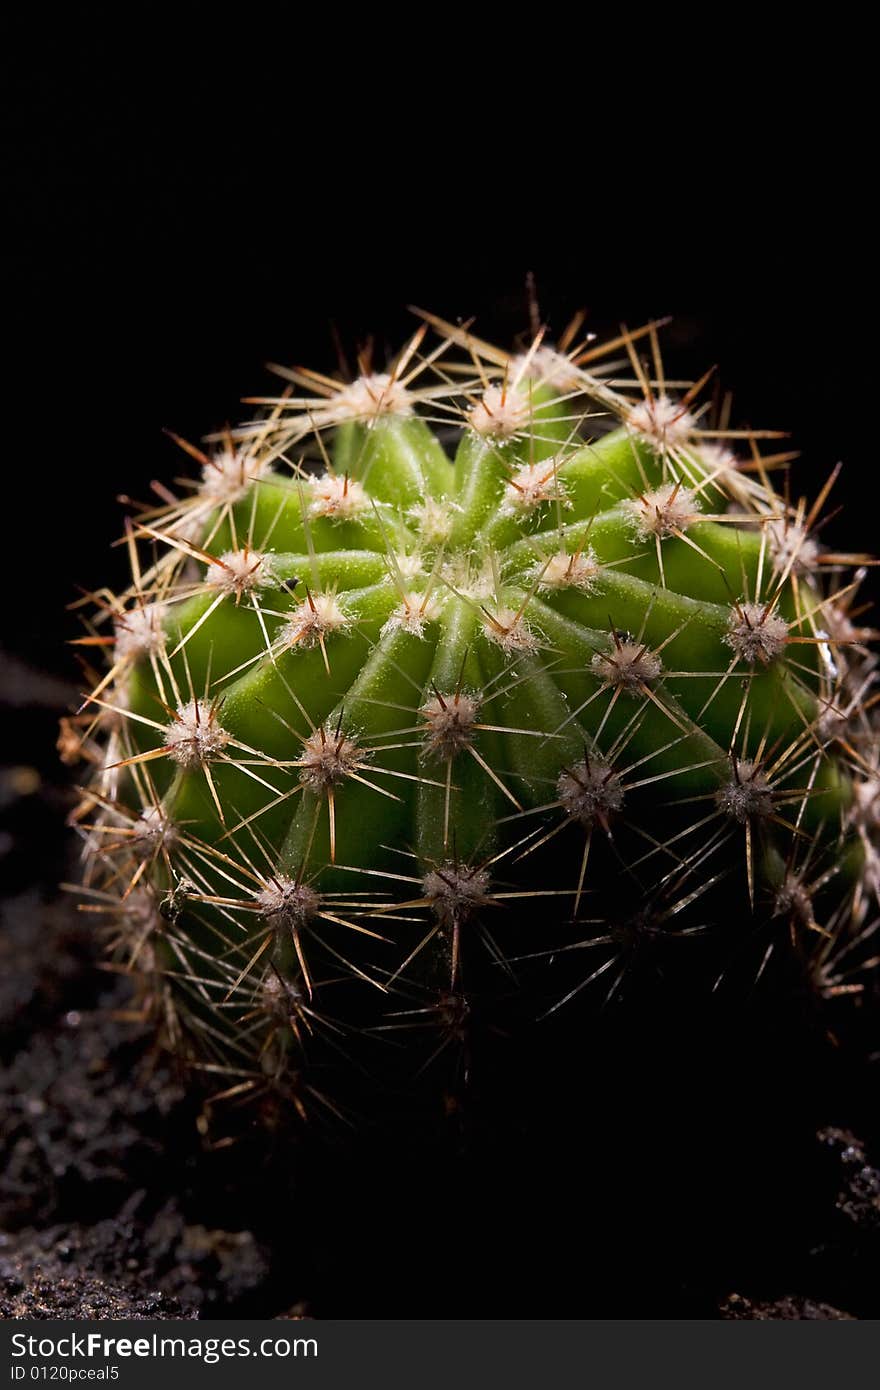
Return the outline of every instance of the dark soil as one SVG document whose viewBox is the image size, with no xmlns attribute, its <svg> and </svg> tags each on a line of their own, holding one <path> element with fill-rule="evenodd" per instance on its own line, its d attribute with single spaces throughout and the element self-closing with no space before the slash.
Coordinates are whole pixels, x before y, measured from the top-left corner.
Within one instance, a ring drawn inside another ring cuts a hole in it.
<svg viewBox="0 0 880 1390">
<path fill-rule="evenodd" d="M 0 839 L 6 882 L 0 938 L 0 1084 L 6 1132 L 0 1183 L 0 1314 L 8 1317 L 401 1316 L 836 1318 L 880 1316 L 880 1134 L 875 1102 L 878 1064 L 876 1001 L 824 1018 L 797 997 L 752 994 L 733 1003 L 634 1007 L 598 1022 L 595 1033 L 514 1045 L 467 1115 L 452 1125 L 390 1098 L 381 1110 L 297 1133 L 240 1121 L 230 1144 L 205 1127 L 199 1089 L 156 1053 L 145 1028 L 119 1017 L 129 1004 L 126 982 L 102 967 L 87 917 L 54 885 L 76 872 L 63 819 L 69 796 L 52 758 L 52 722 L 67 689 L 10 662 L 3 701 L 14 734 L 0 779 Z M 15 762 L 24 747 L 44 750 L 38 768 Z"/>
</svg>

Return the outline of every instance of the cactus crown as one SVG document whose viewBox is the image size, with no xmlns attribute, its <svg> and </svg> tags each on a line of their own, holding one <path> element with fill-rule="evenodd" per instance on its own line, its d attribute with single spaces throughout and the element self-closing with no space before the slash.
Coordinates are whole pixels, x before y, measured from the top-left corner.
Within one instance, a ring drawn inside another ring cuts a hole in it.
<svg viewBox="0 0 880 1390">
<path fill-rule="evenodd" d="M 877 888 L 878 756 L 870 715 L 874 660 L 855 613 L 864 557 L 828 552 L 816 537 L 830 482 L 815 502 L 794 504 L 771 481 L 790 459 L 768 432 L 735 432 L 698 402 L 702 385 L 666 384 L 654 324 L 602 346 L 576 341 L 577 321 L 554 349 L 538 338 L 514 356 L 431 317 L 389 367 L 346 383 L 302 369 L 281 371 L 282 393 L 255 400 L 260 418 L 198 448 L 179 441 L 201 470 L 180 498 L 160 490 L 161 505 L 127 523 L 132 585 L 119 597 L 98 596 L 84 643 L 106 647 L 109 659 L 76 719 L 65 721 L 63 752 L 93 766 L 75 817 L 86 846 L 86 908 L 111 917 L 113 948 L 137 978 L 166 1038 L 235 1093 L 281 1085 L 300 1109 L 313 1094 L 304 1056 L 349 1018 L 366 1027 L 409 1015 L 459 1036 L 475 991 L 511 975 L 506 922 L 518 921 L 523 957 L 572 961 L 582 948 L 599 952 L 563 986 L 546 979 L 537 992 L 552 1010 L 598 977 L 618 983 L 637 945 L 703 932 L 702 905 L 719 885 L 824 987 L 852 967 Z"/>
</svg>

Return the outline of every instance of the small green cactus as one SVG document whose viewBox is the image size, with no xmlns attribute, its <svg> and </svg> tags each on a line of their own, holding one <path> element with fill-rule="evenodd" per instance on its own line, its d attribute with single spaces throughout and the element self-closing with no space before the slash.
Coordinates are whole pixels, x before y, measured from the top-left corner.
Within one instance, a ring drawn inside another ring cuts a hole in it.
<svg viewBox="0 0 880 1390">
<path fill-rule="evenodd" d="M 275 1090 L 303 1114 L 319 1092 L 308 1063 L 323 1044 L 345 1050 L 344 1034 L 431 1025 L 442 1044 L 464 1036 L 474 998 L 514 992 L 534 1018 L 621 984 L 633 956 L 660 939 L 711 934 L 725 915 L 762 965 L 777 948 L 792 955 L 821 993 L 857 991 L 878 887 L 879 747 L 870 717 L 875 659 L 855 619 L 864 558 L 828 552 L 816 533 L 831 481 L 811 507 L 772 484 L 791 459 L 769 432 L 734 432 L 697 402 L 702 385 L 667 387 L 654 324 L 602 346 L 576 341 L 577 321 L 554 349 L 540 338 L 513 356 L 428 316 L 394 363 L 346 383 L 302 369 L 281 370 L 282 394 L 256 400 L 260 417 L 199 449 L 179 441 L 202 471 L 180 499 L 159 488 L 160 504 L 127 525 L 132 584 L 121 596 L 98 593 L 84 645 L 107 647 L 109 660 L 76 718 L 64 722 L 63 753 L 93 765 L 75 819 L 85 842 L 85 907 L 109 921 L 112 950 L 134 977 L 167 1042 L 232 1095 Z"/>
</svg>

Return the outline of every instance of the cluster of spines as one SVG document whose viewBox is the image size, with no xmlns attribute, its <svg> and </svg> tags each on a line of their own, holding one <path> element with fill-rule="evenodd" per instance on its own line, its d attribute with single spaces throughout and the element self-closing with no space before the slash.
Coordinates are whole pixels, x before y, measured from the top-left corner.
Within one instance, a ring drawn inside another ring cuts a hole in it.
<svg viewBox="0 0 880 1390">
<path fill-rule="evenodd" d="M 834 473 L 812 506 L 788 500 L 788 453 L 761 454 L 772 432 L 734 431 L 697 404 L 701 386 L 666 383 L 654 324 L 603 346 L 576 341 L 578 320 L 553 349 L 542 334 L 513 356 L 433 318 L 440 342 L 427 350 L 427 322 L 384 373 L 362 367 L 352 382 L 284 368 L 285 392 L 256 400 L 261 418 L 199 448 L 181 442 L 202 473 L 182 499 L 160 488 L 159 505 L 126 525 L 133 583 L 123 595 L 97 594 L 82 646 L 108 650 L 81 710 L 62 727 L 62 755 L 92 769 L 75 816 L 86 848 L 85 907 L 107 919 L 116 956 L 136 977 L 167 1038 L 236 1095 L 283 1083 L 299 1108 L 321 1094 L 302 1061 L 317 1040 L 343 1050 L 346 1027 L 382 1029 L 382 1017 L 436 1021 L 446 1041 L 459 1037 L 481 955 L 500 974 L 520 970 L 503 944 L 505 915 L 533 922 L 535 943 L 516 960 L 599 949 L 603 960 L 552 1001 L 551 1011 L 600 978 L 617 987 L 635 943 L 704 930 L 687 913 L 732 874 L 744 878 L 744 904 L 762 937 L 762 969 L 780 940 L 790 940 L 822 993 L 856 993 L 863 985 L 879 890 L 880 747 L 874 721 L 875 659 L 855 601 L 869 558 L 828 551 L 817 537 Z M 591 878 L 591 844 L 598 833 L 610 861 Z M 438 439 L 460 438 L 453 466 Z"/>
</svg>

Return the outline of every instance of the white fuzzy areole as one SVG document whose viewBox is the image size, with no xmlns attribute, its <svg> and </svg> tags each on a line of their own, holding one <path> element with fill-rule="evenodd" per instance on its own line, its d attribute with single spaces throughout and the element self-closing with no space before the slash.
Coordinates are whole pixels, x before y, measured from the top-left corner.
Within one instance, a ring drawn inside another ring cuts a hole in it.
<svg viewBox="0 0 880 1390">
<path fill-rule="evenodd" d="M 588 761 L 584 760 L 561 772 L 557 784 L 557 793 L 567 816 L 590 828 L 595 822 L 606 823 L 611 816 L 622 808 L 624 800 L 624 792 L 620 777 L 604 759 L 596 757 Z"/>
<path fill-rule="evenodd" d="M 767 775 L 750 759 L 742 759 L 734 764 L 731 778 L 716 794 L 716 804 L 721 811 L 743 824 L 751 818 L 765 816 L 771 813 L 773 805 L 773 795 Z"/>
<path fill-rule="evenodd" d="M 543 345 L 528 353 L 522 353 L 512 358 L 509 365 L 509 379 L 517 383 L 530 380 L 548 385 L 562 394 L 578 390 L 583 384 L 583 376 L 572 360 L 552 347 Z"/>
<path fill-rule="evenodd" d="M 442 567 L 441 576 L 450 589 L 479 605 L 492 598 L 495 588 L 495 576 L 490 556 L 478 561 L 474 556 L 461 553 L 454 554 Z"/>
<path fill-rule="evenodd" d="M 231 736 L 218 722 L 215 709 L 196 700 L 192 700 L 185 705 L 178 707 L 177 716 L 166 728 L 165 748 L 171 758 L 184 769 L 191 769 L 202 766 L 221 755 L 225 749 Z"/>
<path fill-rule="evenodd" d="M 617 640 L 608 653 L 595 653 L 591 661 L 591 671 L 610 687 L 616 687 L 628 693 L 641 693 L 644 686 L 649 685 L 658 678 L 662 670 L 662 660 L 643 644 L 635 640 Z"/>
<path fill-rule="evenodd" d="M 469 917 L 475 909 L 489 901 L 488 891 L 490 883 L 490 877 L 486 869 L 447 862 L 426 874 L 423 880 L 423 890 L 426 898 L 430 899 L 435 915 L 442 926 L 458 925 Z"/>
<path fill-rule="evenodd" d="M 509 607 L 503 606 L 496 609 L 493 614 L 484 614 L 482 621 L 483 630 L 487 637 L 507 654 L 535 651 L 539 645 L 538 638 L 528 625 L 523 614 Z"/>
<path fill-rule="evenodd" d="M 532 414 L 530 400 L 518 390 L 510 387 L 491 384 L 484 391 L 481 400 L 474 405 L 467 415 L 468 425 L 480 436 L 504 440 L 509 439 L 528 430 Z"/>
<path fill-rule="evenodd" d="M 133 827 L 133 841 L 136 849 L 147 855 L 151 855 L 162 848 L 169 848 L 174 845 L 178 838 L 178 828 L 161 806 L 149 806 L 142 811 Z"/>
<path fill-rule="evenodd" d="M 383 626 L 382 633 L 397 631 L 403 631 L 420 638 L 424 636 L 425 627 L 438 619 L 442 610 L 442 604 L 438 598 L 433 595 L 422 592 L 410 592 L 403 596 L 399 605 L 390 615 Z"/>
<path fill-rule="evenodd" d="M 733 607 L 729 613 L 728 630 L 722 639 L 735 653 L 739 659 L 751 665 L 757 662 L 767 666 L 784 651 L 788 638 L 788 624 L 783 618 L 769 610 L 769 605 L 749 602 L 744 602 Z"/>
<path fill-rule="evenodd" d="M 661 395 L 640 401 L 628 411 L 625 422 L 629 428 L 636 432 L 658 451 L 687 444 L 696 427 L 696 421 L 686 408 L 666 395 Z"/>
<path fill-rule="evenodd" d="M 259 459 L 246 449 L 235 450 L 227 447 L 214 454 L 210 463 L 204 465 L 200 490 L 201 494 L 219 503 L 229 503 L 240 499 L 253 481 L 265 476 L 269 470 L 269 463 Z"/>
<path fill-rule="evenodd" d="M 522 516 L 530 514 L 543 504 L 552 501 L 558 501 L 563 507 L 572 507 L 564 485 L 558 476 L 558 465 L 551 459 L 540 463 L 523 465 L 516 470 L 507 482 L 499 513 L 504 516 Z"/>
<path fill-rule="evenodd" d="M 308 510 L 311 517 L 326 517 L 332 520 L 342 521 L 356 519 L 369 509 L 370 503 L 368 495 L 360 482 L 345 475 L 341 477 L 329 471 L 311 482 L 311 493 Z"/>
<path fill-rule="evenodd" d="M 629 516 L 630 522 L 638 537 L 643 540 L 653 535 L 664 539 L 671 535 L 685 532 L 698 518 L 700 506 L 696 493 L 692 490 L 675 483 L 668 483 L 630 499 L 626 499 L 623 505 Z"/>
<path fill-rule="evenodd" d="M 585 550 L 569 554 L 563 548 L 556 552 L 547 562 L 539 561 L 534 568 L 534 575 L 538 582 L 539 589 L 553 591 L 569 588 L 574 588 L 586 593 L 594 592 L 600 571 L 600 566 L 594 549 L 590 547 Z"/>
<path fill-rule="evenodd" d="M 435 546 L 445 544 L 451 536 L 454 524 L 454 513 L 460 509 L 458 505 L 444 498 L 440 499 L 429 496 L 421 502 L 413 505 L 409 510 L 408 515 L 414 523 L 420 539 L 426 546 Z"/>
<path fill-rule="evenodd" d="M 301 756 L 298 761 L 300 781 L 313 792 L 320 793 L 339 785 L 363 767 L 369 756 L 360 748 L 356 737 L 341 733 L 327 733 L 319 728 L 305 740 Z"/>
<path fill-rule="evenodd" d="M 363 375 L 343 387 L 331 398 L 325 409 L 341 421 L 345 420 L 358 421 L 375 419 L 382 415 L 410 416 L 413 412 L 412 398 L 404 386 L 388 373 L 375 373 L 368 375 Z"/>
<path fill-rule="evenodd" d="M 393 557 L 393 564 L 391 568 L 405 581 L 411 581 L 424 575 L 425 571 L 423 559 L 419 552 L 396 552 Z"/>
<path fill-rule="evenodd" d="M 261 1006 L 267 1015 L 283 1024 L 289 1024 L 291 1017 L 300 1013 L 306 997 L 294 981 L 280 978 L 277 973 L 269 973 L 263 981 L 261 987 Z"/>
<path fill-rule="evenodd" d="M 168 611 L 166 605 L 159 603 L 149 603 L 132 608 L 116 618 L 114 655 L 116 661 L 136 660 L 142 656 L 159 653 L 164 649 L 165 639 L 163 623 Z"/>
<path fill-rule="evenodd" d="M 320 906 L 320 895 L 307 884 L 298 882 L 288 876 L 278 874 L 253 895 L 263 917 L 278 919 L 278 925 L 289 928 L 303 928 L 317 913 Z"/>
<path fill-rule="evenodd" d="M 281 630 L 279 639 L 283 647 L 299 646 L 307 649 L 318 645 L 322 639 L 333 633 L 348 628 L 351 620 L 340 605 L 334 593 L 317 593 L 309 596 L 294 608 L 288 621 Z"/>
<path fill-rule="evenodd" d="M 479 717 L 480 703 L 476 696 L 465 692 L 457 692 L 453 694 L 438 694 L 429 699 L 419 712 L 427 724 L 423 746 L 424 752 L 429 756 L 446 759 L 455 756 L 461 751 L 471 746 L 475 736 L 474 726 Z"/>
<path fill-rule="evenodd" d="M 246 548 L 225 552 L 207 566 L 204 582 L 210 587 L 226 594 L 237 598 L 273 584 L 275 580 L 270 556 Z"/>
</svg>

